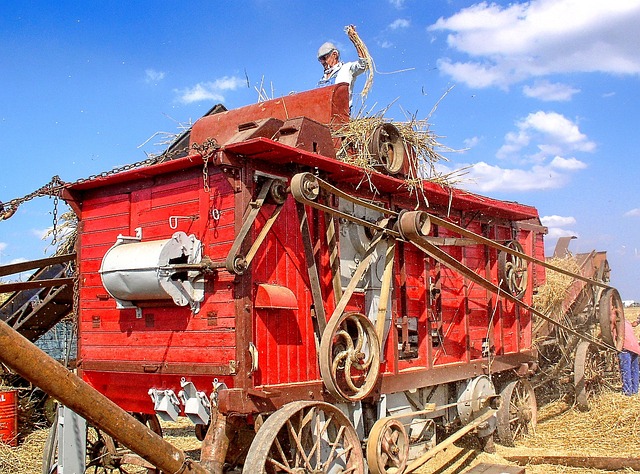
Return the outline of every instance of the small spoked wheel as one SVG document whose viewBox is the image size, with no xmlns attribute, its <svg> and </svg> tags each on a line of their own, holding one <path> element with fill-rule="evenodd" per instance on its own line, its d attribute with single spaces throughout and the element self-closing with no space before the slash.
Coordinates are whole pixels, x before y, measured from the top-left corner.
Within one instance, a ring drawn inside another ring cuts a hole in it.
<svg viewBox="0 0 640 474">
<path fill-rule="evenodd" d="M 602 294 L 599 301 L 598 310 L 599 321 L 601 330 L 602 338 L 605 342 L 613 346 L 618 350 L 622 350 L 624 342 L 625 321 L 623 304 L 619 292 L 613 288 L 608 288 Z"/>
<path fill-rule="evenodd" d="M 380 344 L 373 325 L 367 317 L 359 313 L 349 312 L 335 318 L 327 324 L 321 339 L 320 352 L 320 368 L 322 379 L 330 393 L 340 400 L 357 401 L 367 397 L 373 389 L 377 381 L 380 369 Z"/>
<path fill-rule="evenodd" d="M 498 263 L 500 283 L 501 288 L 513 296 L 519 299 L 523 297 L 527 288 L 527 262 L 522 258 L 505 251 L 501 251 L 498 256 Z M 507 242 L 505 246 L 520 253 L 524 253 L 523 248 L 518 241 L 513 240 Z"/>
<path fill-rule="evenodd" d="M 409 449 L 409 438 L 403 425 L 400 421 L 390 418 L 382 418 L 375 423 L 370 433 L 367 443 L 366 454 L 370 472 L 373 474 L 399 474 L 403 472 L 407 464 Z"/>
<path fill-rule="evenodd" d="M 578 408 L 582 411 L 589 411 L 591 400 L 604 390 L 616 391 L 620 391 L 621 387 L 621 382 L 618 358 L 616 353 L 612 351 L 602 351 L 596 346 L 586 341 L 581 341 L 578 345 L 575 352 L 574 371 L 575 400 Z"/>
<path fill-rule="evenodd" d="M 510 382 L 501 390 L 502 404 L 497 413 L 497 432 L 501 443 L 506 446 L 514 446 L 516 441 L 522 437 L 534 432 L 537 424 L 537 404 L 535 394 L 532 386 L 526 379 L 519 379 Z"/>
<path fill-rule="evenodd" d="M 362 450 L 357 433 L 348 419 L 338 408 L 325 402 L 307 401 L 290 402 L 268 417 L 258 431 L 248 451 L 243 471 L 255 474 L 277 473 L 281 472 L 296 473 L 342 473 L 364 474 L 364 462 Z"/>
<path fill-rule="evenodd" d="M 151 466 L 145 461 L 135 455 L 131 455 L 131 452 L 110 436 L 92 425 L 87 425 L 87 456 L 86 473 L 117 473 L 140 472 L 144 472 L 148 474 L 158 474 L 160 471 Z M 158 435 L 162 436 L 162 430 L 157 416 L 139 413 L 131 413 L 137 420 L 144 424 Z"/>
</svg>

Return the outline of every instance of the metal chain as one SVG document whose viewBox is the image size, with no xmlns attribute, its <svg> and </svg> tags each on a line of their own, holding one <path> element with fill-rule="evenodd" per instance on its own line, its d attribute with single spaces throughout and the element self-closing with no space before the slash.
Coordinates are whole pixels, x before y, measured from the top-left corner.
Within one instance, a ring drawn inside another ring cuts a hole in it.
<svg viewBox="0 0 640 474">
<path fill-rule="evenodd" d="M 214 139 L 208 139 L 201 145 L 194 143 L 190 147 L 186 147 L 161 154 L 162 155 L 152 156 L 144 160 L 114 168 L 111 170 L 92 175 L 85 178 L 80 178 L 75 181 L 67 183 L 61 180 L 57 175 L 52 178 L 51 181 L 38 189 L 20 198 L 13 199 L 5 203 L 0 202 L 0 221 L 8 219 L 16 212 L 19 206 L 37 197 L 44 196 L 54 196 L 54 244 L 57 238 L 57 206 L 62 190 L 76 185 L 128 171 L 134 169 L 149 166 L 171 160 L 175 157 L 191 150 L 201 155 L 205 165 L 203 172 L 204 176 L 208 178 L 208 162 L 210 158 L 215 152 L 221 148 Z M 208 179 L 205 180 L 205 188 L 208 192 Z"/>
<path fill-rule="evenodd" d="M 209 156 L 205 154 L 204 156 L 203 154 L 203 188 L 206 193 L 210 192 L 209 182 L 208 169 L 208 164 Z"/>
<path fill-rule="evenodd" d="M 209 137 L 201 146 L 194 143 L 191 147 L 201 155 L 203 160 L 203 187 L 204 191 L 208 193 L 210 192 L 209 181 L 208 168 L 209 162 L 209 158 L 220 148 L 215 139 Z"/>
<path fill-rule="evenodd" d="M 80 308 L 79 297 L 79 279 L 78 264 L 72 265 L 73 269 L 73 293 L 72 312 L 74 324 L 78 325 L 79 306 Z"/>
<path fill-rule="evenodd" d="M 58 225 L 58 203 L 59 199 L 58 195 L 55 195 L 54 198 L 53 213 L 52 211 L 53 216 L 52 235 L 52 245 L 56 245 L 57 243 Z"/>
</svg>

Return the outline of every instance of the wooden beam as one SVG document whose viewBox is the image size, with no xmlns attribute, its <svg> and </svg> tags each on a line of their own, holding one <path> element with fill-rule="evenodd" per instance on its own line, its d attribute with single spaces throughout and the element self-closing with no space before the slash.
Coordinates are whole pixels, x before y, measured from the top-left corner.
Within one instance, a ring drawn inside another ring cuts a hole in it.
<svg viewBox="0 0 640 474">
<path fill-rule="evenodd" d="M 535 464 L 544 464 L 561 465 L 571 467 L 577 467 L 608 470 L 629 469 L 640 470 L 640 457 L 593 456 L 567 455 L 505 455 L 504 458 L 509 461 L 515 462 L 520 465 Z"/>
<path fill-rule="evenodd" d="M 0 284 L 0 293 L 9 293 L 28 289 L 41 288 L 60 286 L 73 283 L 73 278 L 55 278 L 57 279 L 35 280 L 20 282 Z"/>
<path fill-rule="evenodd" d="M 57 256 L 34 260 L 1 266 L 0 267 L 0 277 L 17 273 L 20 273 L 28 270 L 45 267 L 51 265 L 65 262 L 73 260 L 76 258 L 76 253 L 68 254 Z"/>
</svg>

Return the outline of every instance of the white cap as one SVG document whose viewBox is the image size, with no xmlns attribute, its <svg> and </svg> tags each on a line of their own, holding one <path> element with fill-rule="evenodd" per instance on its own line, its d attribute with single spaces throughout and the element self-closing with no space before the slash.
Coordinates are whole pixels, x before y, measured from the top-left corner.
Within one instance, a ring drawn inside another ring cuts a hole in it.
<svg viewBox="0 0 640 474">
<path fill-rule="evenodd" d="M 330 53 L 335 50 L 337 51 L 336 47 L 333 43 L 329 42 L 325 42 L 325 43 L 321 45 L 318 51 L 317 55 L 318 59 L 323 56 Z"/>
</svg>

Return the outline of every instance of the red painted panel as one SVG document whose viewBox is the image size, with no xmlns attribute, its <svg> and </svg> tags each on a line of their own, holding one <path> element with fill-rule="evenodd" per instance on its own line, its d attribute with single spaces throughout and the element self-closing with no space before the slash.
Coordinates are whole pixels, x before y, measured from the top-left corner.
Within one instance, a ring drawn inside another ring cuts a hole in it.
<svg viewBox="0 0 640 474">
<path fill-rule="evenodd" d="M 115 402 L 126 411 L 153 414 L 153 404 L 147 392 L 150 387 L 158 389 L 171 389 L 177 394 L 181 389 L 180 380 L 182 375 L 172 375 L 147 373 L 141 374 L 118 372 L 98 372 L 85 370 L 82 374 L 83 378 L 95 388 Z M 187 378 L 198 387 L 211 387 L 211 376 L 191 376 Z M 220 381 L 225 383 L 230 387 L 234 386 L 233 377 L 217 376 Z"/>
<path fill-rule="evenodd" d="M 211 137 L 221 144 L 225 144 L 238 130 L 238 125 L 265 118 L 277 118 L 283 121 L 291 117 L 305 116 L 323 124 L 340 124 L 349 118 L 348 93 L 348 86 L 340 84 L 335 86 L 312 89 L 304 92 L 250 105 L 240 108 L 200 118 L 193 126 L 191 132 L 190 144 L 196 143 L 201 144 Z"/>
<path fill-rule="evenodd" d="M 254 281 L 258 283 L 276 283 L 291 290 L 297 297 L 297 310 L 275 309 L 255 309 L 255 343 L 259 353 L 259 370 L 254 376 L 256 383 L 266 385 L 301 382 L 318 378 L 313 327 L 310 315 L 311 301 L 306 265 L 303 260 L 304 252 L 300 233 L 290 231 L 299 228 L 299 222 L 295 205 L 293 200 L 288 200 L 272 229 L 253 262 Z M 262 215 L 256 233 L 260 229 L 266 216 Z"/>
</svg>

